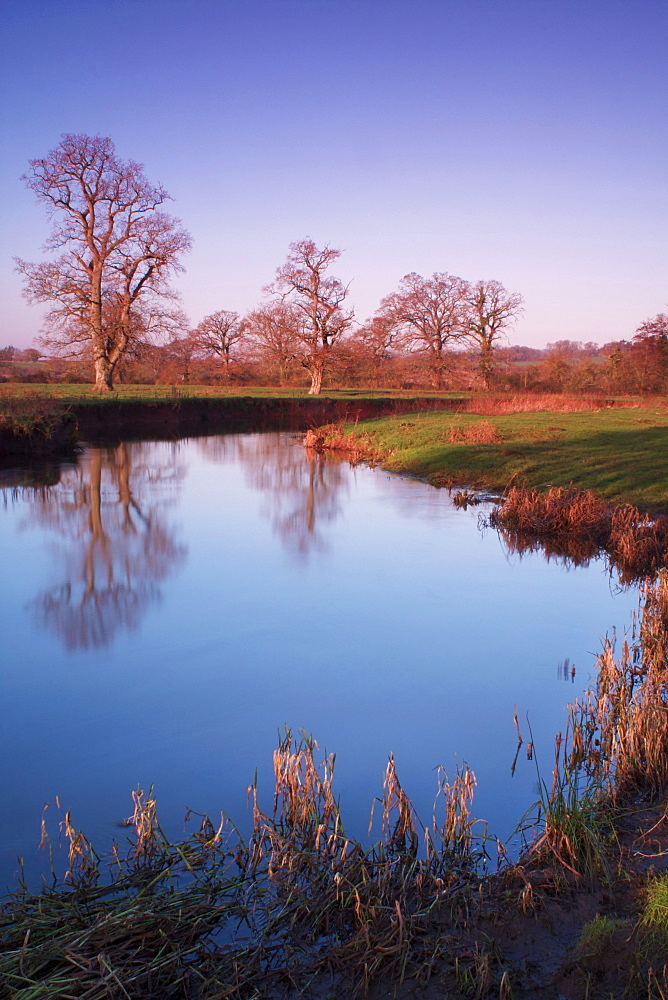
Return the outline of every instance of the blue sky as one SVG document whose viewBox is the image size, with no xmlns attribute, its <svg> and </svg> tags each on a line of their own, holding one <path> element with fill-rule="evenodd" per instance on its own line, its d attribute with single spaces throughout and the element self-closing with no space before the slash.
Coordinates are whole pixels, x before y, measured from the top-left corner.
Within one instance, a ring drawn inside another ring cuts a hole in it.
<svg viewBox="0 0 668 1000">
<path fill-rule="evenodd" d="M 559 339 L 604 341 L 631 337 L 641 321 L 665 309 L 668 298 L 668 63 L 668 3 L 664 0 L 550 0 L 410 0 L 1 0 L 0 35 L 2 50 L 0 290 L 3 318 L 0 345 L 29 346 L 41 325 L 41 309 L 25 304 L 12 257 L 38 260 L 49 229 L 44 209 L 20 180 L 30 159 L 47 155 L 65 131 L 112 136 L 121 158 L 142 161 L 149 179 L 163 183 L 174 199 L 170 209 L 192 233 L 195 245 L 177 285 L 192 324 L 219 308 L 246 311 L 257 304 L 293 241 L 306 237 L 343 249 L 336 273 L 351 284 L 351 301 L 361 322 L 408 272 L 446 271 L 473 280 L 490 277 L 523 294 L 527 307 L 510 340 L 537 346 Z"/>
</svg>

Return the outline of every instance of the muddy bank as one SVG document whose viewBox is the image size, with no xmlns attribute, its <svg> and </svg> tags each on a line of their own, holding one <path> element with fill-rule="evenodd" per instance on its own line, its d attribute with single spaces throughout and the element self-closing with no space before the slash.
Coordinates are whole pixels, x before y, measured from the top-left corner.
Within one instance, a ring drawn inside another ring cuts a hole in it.
<svg viewBox="0 0 668 1000">
<path fill-rule="evenodd" d="M 0 458 L 28 457 L 42 459 L 51 457 L 71 455 L 76 451 L 78 442 L 78 429 L 76 417 L 70 408 L 48 400 L 35 402 L 31 401 L 14 400 L 0 410 Z"/>
<path fill-rule="evenodd" d="M 125 439 L 153 437 L 199 436 L 214 433 L 272 430 L 305 430 L 330 422 L 348 422 L 423 410 L 443 409 L 454 410 L 461 405 L 461 400 L 417 397 L 390 399 L 384 398 L 274 397 L 237 396 L 225 398 L 189 398 L 149 401 L 103 399 L 73 405 L 81 437 L 92 442 L 109 436 L 122 435 Z"/>
</svg>

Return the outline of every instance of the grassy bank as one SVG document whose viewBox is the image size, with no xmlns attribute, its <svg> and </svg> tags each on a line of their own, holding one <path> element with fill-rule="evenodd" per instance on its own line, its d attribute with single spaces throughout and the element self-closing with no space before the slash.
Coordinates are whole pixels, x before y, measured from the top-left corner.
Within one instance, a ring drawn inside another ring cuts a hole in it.
<svg viewBox="0 0 668 1000">
<path fill-rule="evenodd" d="M 215 825 L 200 816 L 190 838 L 170 844 L 161 832 L 152 796 L 134 792 L 129 841 L 102 860 L 65 812 L 60 826 L 70 850 L 65 880 L 36 894 L 23 887 L 3 907 L 1 917 L 0 991 L 9 998 L 181 998 L 191 1000 L 315 997 L 337 1000 L 362 996 L 456 1000 L 491 997 L 512 1000 L 665 997 L 668 993 L 668 822 L 664 805 L 668 781 L 666 670 L 668 666 L 668 574 L 643 587 L 639 625 L 618 655 L 608 642 L 599 657 L 596 686 L 571 708 L 567 733 L 558 735 L 552 776 L 537 771 L 541 795 L 533 840 L 519 863 L 506 863 L 502 849 L 472 818 L 473 775 L 466 767 L 451 780 L 440 773 L 433 820 L 423 825 L 415 813 L 390 757 L 375 817 L 376 840 L 368 847 L 346 836 L 333 785 L 334 757 L 322 761 L 313 740 L 285 735 L 273 756 L 276 783 L 273 807 L 265 811 L 261 789 L 249 788 L 255 830 L 245 843 L 228 820 Z M 531 746 L 532 756 L 545 759 L 544 748 Z"/>
<path fill-rule="evenodd" d="M 437 486 L 469 486 L 503 492 L 511 485 L 544 490 L 551 485 L 589 489 L 613 503 L 627 502 L 652 512 L 668 512 L 668 407 L 656 403 L 648 405 L 637 403 L 631 406 L 618 406 L 569 412 L 551 411 L 484 413 L 417 412 L 364 421 L 344 429 L 352 438 L 351 447 L 359 453 L 365 448 L 390 471 L 417 476 Z"/>
<path fill-rule="evenodd" d="M 19 409 L 27 415 L 38 414 L 46 409 L 75 421 L 81 440 L 107 444 L 110 440 L 152 438 L 162 439 L 230 432 L 283 429 L 298 431 L 331 421 L 353 421 L 411 410 L 453 409 L 462 404 L 462 397 L 444 393 L 410 394 L 347 390 L 326 392 L 316 397 L 295 389 L 237 388 L 194 386 L 124 386 L 111 393 L 101 395 L 88 386 L 39 386 L 1 385 L 0 390 L 0 418 Z M 55 434 L 29 437 L 22 433 L 13 433 L 10 426 L 4 439 L 2 453 L 23 454 L 28 457 L 53 445 L 54 454 L 60 444 Z"/>
<path fill-rule="evenodd" d="M 313 399 L 304 388 L 286 387 L 269 387 L 245 385 L 148 385 L 118 384 L 112 392 L 102 394 L 88 384 L 35 384 L 5 383 L 0 385 L 0 407 L 5 399 L 54 399 L 70 404 L 89 402 L 134 400 L 149 403 L 184 399 L 223 399 L 244 397 L 257 398 L 282 398 Z M 466 401 L 468 393 L 422 390 L 343 389 L 324 389 L 319 398 L 330 399 L 421 399 Z"/>
<path fill-rule="evenodd" d="M 19 396 L 1 400 L 0 409 L 0 456 L 25 456 L 40 457 L 71 454 L 75 451 L 78 439 L 76 418 L 69 405 L 49 398 L 28 399 Z"/>
<path fill-rule="evenodd" d="M 123 386 L 102 397 L 88 385 L 0 385 L 0 415 L 22 407 L 25 415 L 52 407 L 76 420 L 81 435 L 91 441 L 106 434 L 136 436 L 220 433 L 227 430 L 278 429 L 305 430 L 328 422 L 349 423 L 347 433 L 355 438 L 350 448 L 359 458 L 365 451 L 391 471 L 414 475 L 440 486 L 463 485 L 501 491 L 512 485 L 543 490 L 552 485 L 590 489 L 613 503 L 628 502 L 651 512 L 668 512 L 668 408 L 664 399 L 642 404 L 640 400 L 557 396 L 472 396 L 460 393 L 394 392 L 367 390 L 336 390 L 311 398 L 302 390 L 253 387 L 161 386 Z M 16 451 L 31 454 L 31 439 L 23 433 L 13 435 Z M 32 435 L 39 448 L 45 448 L 48 434 Z"/>
</svg>

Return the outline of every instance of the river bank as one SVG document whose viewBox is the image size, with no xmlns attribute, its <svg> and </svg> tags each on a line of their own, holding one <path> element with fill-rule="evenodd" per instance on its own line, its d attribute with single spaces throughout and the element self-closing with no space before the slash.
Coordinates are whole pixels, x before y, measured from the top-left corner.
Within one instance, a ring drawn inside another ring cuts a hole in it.
<svg viewBox="0 0 668 1000">
<path fill-rule="evenodd" d="M 468 486 L 502 493 L 511 485 L 544 490 L 552 485 L 592 490 L 612 503 L 632 503 L 644 512 L 668 513 L 668 409 L 664 398 L 641 402 L 637 399 L 527 395 L 514 397 L 437 393 L 412 394 L 365 391 L 337 391 L 314 397 L 288 390 L 247 389 L 230 391 L 207 387 L 124 387 L 102 398 L 88 386 L 6 386 L 0 386 L 0 449 L 3 454 L 26 455 L 72 449 L 74 420 L 78 437 L 95 444 L 117 439 L 168 438 L 247 430 L 307 430 L 334 423 L 349 440 L 336 447 L 347 447 L 358 458 L 369 457 L 390 471 L 419 477 L 439 487 Z M 50 433 L 30 417 L 49 411 Z"/>
<path fill-rule="evenodd" d="M 668 409 L 664 400 L 642 403 L 630 400 L 611 407 L 577 399 L 525 397 L 517 401 L 497 400 L 482 398 L 461 403 L 458 412 L 417 412 L 405 415 L 391 415 L 320 429 L 312 440 L 319 447 L 348 453 L 358 460 L 366 458 L 395 473 L 417 477 L 439 487 L 469 487 L 503 494 L 512 486 L 545 491 L 552 486 L 590 490 L 613 504 L 630 503 L 648 513 L 668 513 Z"/>
<path fill-rule="evenodd" d="M 111 395 L 100 396 L 87 386 L 42 386 L 38 389 L 4 385 L 0 387 L 0 454 L 22 455 L 63 453 L 72 450 L 78 439 L 97 444 L 115 440 L 162 439 L 242 431 L 281 430 L 303 431 L 327 422 L 354 422 L 380 416 L 435 409 L 456 409 L 462 402 L 461 395 L 435 394 L 419 395 L 364 392 L 338 392 L 315 397 L 286 390 L 213 391 L 204 386 L 178 390 L 172 387 L 124 387 Z"/>
</svg>

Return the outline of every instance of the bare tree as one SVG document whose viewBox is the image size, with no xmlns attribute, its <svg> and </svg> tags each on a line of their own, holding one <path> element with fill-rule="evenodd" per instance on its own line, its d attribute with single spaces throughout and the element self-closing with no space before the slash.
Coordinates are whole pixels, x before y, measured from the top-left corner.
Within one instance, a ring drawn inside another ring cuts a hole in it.
<svg viewBox="0 0 668 1000">
<path fill-rule="evenodd" d="M 249 340 L 261 360 L 267 361 L 278 370 L 279 384 L 284 385 L 288 371 L 300 352 L 301 317 L 296 307 L 279 299 L 265 304 L 247 315 L 246 323 Z"/>
<path fill-rule="evenodd" d="M 229 378 L 232 356 L 234 345 L 240 341 L 244 334 L 244 325 L 237 312 L 221 310 L 205 317 L 193 332 L 193 336 L 202 351 L 208 354 L 214 354 L 223 361 L 226 376 Z"/>
<path fill-rule="evenodd" d="M 199 341 L 194 335 L 184 332 L 183 336 L 175 338 L 166 345 L 164 351 L 168 366 L 172 371 L 172 377 L 186 384 L 190 384 L 195 362 L 199 356 L 201 351 Z"/>
<path fill-rule="evenodd" d="M 159 584 L 182 563 L 187 551 L 165 519 L 164 506 L 166 494 L 158 494 L 155 486 L 161 478 L 178 485 L 185 471 L 177 462 L 178 453 L 162 451 L 160 459 L 154 445 L 122 444 L 109 449 L 90 448 L 74 467 L 63 470 L 60 481 L 52 487 L 31 491 L 30 503 L 32 516 L 38 522 L 53 529 L 63 540 L 62 551 L 57 551 L 57 568 L 63 582 L 42 592 L 32 604 L 39 622 L 61 635 L 68 649 L 84 649 L 108 645 L 119 628 L 136 629 L 146 608 L 160 596 Z"/>
<path fill-rule="evenodd" d="M 397 353 L 393 350 L 397 334 L 396 326 L 389 316 L 377 315 L 360 325 L 347 340 L 343 361 L 348 363 L 349 379 L 362 379 L 364 384 L 370 383 L 376 386 L 380 384 L 383 369 L 389 372 L 391 362 Z"/>
<path fill-rule="evenodd" d="M 320 250 L 310 238 L 290 244 L 290 251 L 286 263 L 277 270 L 275 281 L 268 290 L 279 294 L 283 302 L 293 306 L 299 318 L 297 334 L 303 348 L 299 360 L 312 379 L 308 394 L 320 394 L 328 357 L 334 344 L 351 324 L 354 313 L 343 311 L 342 306 L 349 290 L 340 280 L 325 273 L 332 262 L 340 256 L 341 251 L 326 245 Z"/>
<path fill-rule="evenodd" d="M 397 332 L 399 341 L 411 350 L 427 351 L 434 388 L 442 388 L 448 365 L 447 354 L 449 349 L 461 341 L 467 330 L 467 297 L 469 290 L 468 283 L 459 277 L 443 273 L 435 273 L 428 279 L 413 272 L 404 276 L 401 280 L 398 291 L 383 299 L 377 316 L 389 322 Z"/>
<path fill-rule="evenodd" d="M 70 345 L 75 353 L 84 342 L 92 347 L 96 389 L 112 390 L 115 367 L 132 339 L 134 315 L 140 303 L 169 292 L 166 278 L 182 268 L 178 258 L 191 247 L 191 239 L 176 220 L 158 209 L 169 197 L 161 185 L 155 186 L 145 178 L 140 164 L 118 160 L 113 142 L 108 138 L 66 134 L 45 159 L 31 160 L 29 173 L 23 178 L 56 221 L 45 250 L 62 254 L 47 262 L 35 264 L 17 260 L 18 269 L 26 278 L 26 295 L 30 301 L 52 303 L 48 319 L 62 345 Z"/>
<path fill-rule="evenodd" d="M 524 298 L 518 293 L 509 293 L 500 282 L 493 280 L 479 280 L 469 288 L 468 299 L 469 313 L 466 334 L 466 338 L 477 350 L 479 362 L 479 371 L 488 390 L 490 388 L 493 366 L 493 353 L 497 342 L 522 311 Z"/>
<path fill-rule="evenodd" d="M 633 369 L 638 390 L 643 393 L 664 391 L 668 381 L 668 314 L 661 313 L 643 322 L 637 329 L 627 353 Z"/>
<path fill-rule="evenodd" d="M 653 338 L 668 339 L 668 314 L 664 313 L 660 313 L 655 316 L 641 323 L 637 329 L 634 340 L 638 341 L 649 337 Z"/>
</svg>

